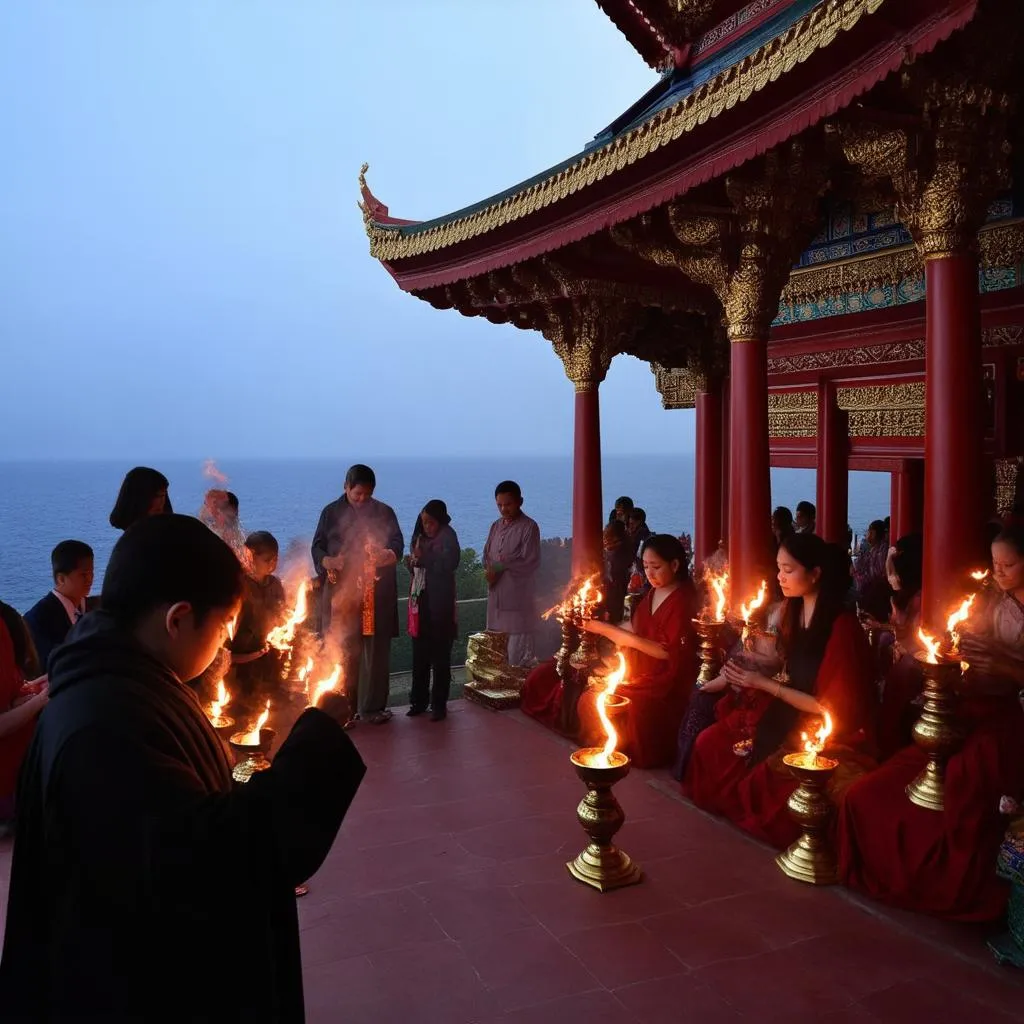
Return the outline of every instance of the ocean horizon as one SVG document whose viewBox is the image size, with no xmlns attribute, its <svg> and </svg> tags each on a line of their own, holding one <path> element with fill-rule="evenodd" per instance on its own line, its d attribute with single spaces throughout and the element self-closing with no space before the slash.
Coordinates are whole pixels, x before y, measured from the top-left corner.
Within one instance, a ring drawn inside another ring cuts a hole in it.
<svg viewBox="0 0 1024 1024">
<path fill-rule="evenodd" d="M 23 613 L 51 588 L 49 553 L 60 540 L 75 538 L 92 545 L 96 555 L 96 594 L 112 547 L 121 534 L 109 526 L 108 517 L 124 474 L 138 462 L 110 459 L 70 460 L 0 460 L 0 598 Z M 463 547 L 481 551 L 491 522 L 496 518 L 492 489 L 501 479 L 515 479 L 523 488 L 526 512 L 538 521 L 543 538 L 570 536 L 572 456 L 503 455 L 368 459 L 377 474 L 376 497 L 395 508 L 407 542 L 417 513 L 430 498 L 444 499 Z M 304 458 L 226 458 L 215 463 L 240 501 L 240 517 L 244 530 L 268 530 L 277 537 L 289 571 L 312 571 L 308 548 L 322 507 L 341 493 L 345 470 L 354 459 Z M 684 453 L 675 455 L 606 455 L 602 461 L 604 507 L 609 509 L 617 496 L 628 493 L 647 512 L 648 522 L 656 532 L 693 533 L 694 455 Z M 140 463 L 155 466 L 168 477 L 174 511 L 196 515 L 208 488 L 219 485 L 204 475 L 204 459 L 154 459 Z M 887 516 L 889 509 L 889 475 L 876 473 L 851 473 L 849 512 L 852 529 L 862 535 L 870 520 Z M 814 470 L 772 470 L 772 502 L 793 507 L 800 499 L 815 500 Z"/>
</svg>

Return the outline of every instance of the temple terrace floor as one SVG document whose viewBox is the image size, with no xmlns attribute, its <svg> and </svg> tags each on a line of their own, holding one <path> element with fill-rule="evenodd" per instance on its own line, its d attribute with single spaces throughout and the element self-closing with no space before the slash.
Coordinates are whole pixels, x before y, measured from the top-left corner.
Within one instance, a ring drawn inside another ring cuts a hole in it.
<svg viewBox="0 0 1024 1024">
<path fill-rule="evenodd" d="M 628 819 L 617 839 L 647 873 L 641 886 L 601 895 L 571 879 L 564 866 L 585 844 L 574 810 L 584 791 L 568 763 L 569 745 L 516 712 L 494 713 L 457 700 L 444 724 L 397 715 L 387 727 L 361 726 L 352 733 L 370 770 L 329 859 L 299 903 L 308 1019 L 312 1022 L 538 1024 L 583 1020 L 590 1024 L 761 1022 L 990 1022 L 1024 1020 L 1024 981 L 1014 972 L 997 968 L 984 949 L 984 934 L 861 903 L 840 889 L 811 889 L 780 875 L 771 852 L 683 803 L 667 774 L 636 771 L 615 789 Z M 0 898 L 5 902 L 12 844 L 0 842 Z"/>
</svg>

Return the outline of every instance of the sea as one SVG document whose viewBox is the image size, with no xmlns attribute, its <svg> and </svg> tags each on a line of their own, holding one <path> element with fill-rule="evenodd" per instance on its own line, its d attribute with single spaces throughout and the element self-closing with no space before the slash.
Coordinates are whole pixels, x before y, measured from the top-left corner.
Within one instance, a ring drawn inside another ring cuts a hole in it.
<svg viewBox="0 0 1024 1024">
<path fill-rule="evenodd" d="M 90 543 L 96 554 L 96 594 L 111 550 L 120 535 L 107 521 L 122 479 L 131 464 L 121 461 L 0 461 L 0 598 L 23 613 L 52 587 L 48 554 L 59 540 L 74 538 Z M 571 457 L 504 457 L 384 458 L 369 461 L 377 475 L 376 497 L 394 507 L 408 539 L 419 510 L 432 497 L 446 501 L 462 546 L 481 550 L 496 512 L 493 499 L 494 484 L 508 477 L 521 483 L 527 513 L 537 520 L 546 539 L 571 535 Z M 170 480 L 169 492 L 175 512 L 198 514 L 206 489 L 221 485 L 239 495 L 242 528 L 268 530 L 278 538 L 289 573 L 310 570 L 309 546 L 321 508 L 340 494 L 348 459 L 225 459 L 215 465 L 228 482 L 215 484 L 203 459 L 153 462 Z M 693 454 L 606 456 L 602 463 L 604 504 L 607 511 L 619 495 L 628 495 L 647 512 L 648 522 L 655 532 L 693 533 L 694 463 Z M 889 514 L 889 475 L 851 472 L 849 494 L 850 524 L 861 535 L 870 521 Z M 814 470 L 772 470 L 772 502 L 793 507 L 800 499 L 815 500 Z"/>
</svg>

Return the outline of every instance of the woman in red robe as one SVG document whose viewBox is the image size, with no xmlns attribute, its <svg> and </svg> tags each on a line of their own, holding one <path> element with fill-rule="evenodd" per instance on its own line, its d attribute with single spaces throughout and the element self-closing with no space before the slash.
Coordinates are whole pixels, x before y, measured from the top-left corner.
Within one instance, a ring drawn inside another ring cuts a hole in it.
<svg viewBox="0 0 1024 1024">
<path fill-rule="evenodd" d="M 784 754 L 802 749 L 801 733 L 813 733 L 818 721 L 807 717 L 831 713 L 834 731 L 827 751 L 840 757 L 843 768 L 835 775 L 834 786 L 841 787 L 854 775 L 873 765 L 873 678 L 871 653 L 861 625 L 845 603 L 850 584 L 848 554 L 812 534 L 794 534 L 786 538 L 778 553 L 778 580 L 785 599 L 778 645 L 784 669 L 772 679 L 735 658 L 705 690 L 723 689 L 730 684 L 736 692 L 721 698 L 716 709 L 717 722 L 698 736 L 683 782 L 683 793 L 700 808 L 726 818 L 757 838 L 783 849 L 798 838 L 800 831 L 788 812 L 787 802 L 797 783 L 783 761 Z"/>
<path fill-rule="evenodd" d="M 14 796 L 20 765 L 33 733 L 35 719 L 48 700 L 46 677 L 40 677 L 29 682 L 25 681 L 21 666 L 27 659 L 28 634 L 16 612 L 5 604 L 0 612 L 0 835 L 8 820 L 14 817 Z"/>
<path fill-rule="evenodd" d="M 634 607 L 630 630 L 597 619 L 584 622 L 584 629 L 612 641 L 627 657 L 627 675 L 618 692 L 630 700 L 619 745 L 639 769 L 667 766 L 674 758 L 678 728 L 685 712 L 697 670 L 696 647 L 692 621 L 695 613 L 695 591 L 688 575 L 686 557 L 679 540 L 665 533 L 649 537 L 642 547 L 642 561 L 651 589 Z M 553 728 L 559 721 L 564 690 L 552 660 L 533 670 L 523 688 L 521 709 Z M 594 728 L 596 690 L 588 690 L 580 699 L 580 717 L 585 735 Z"/>
<path fill-rule="evenodd" d="M 918 807 L 906 797 L 906 788 L 924 767 L 926 755 L 914 745 L 906 747 L 849 789 L 839 808 L 839 870 L 845 883 L 889 904 L 961 921 L 986 921 L 998 918 L 1004 911 L 1009 889 L 995 874 L 996 857 L 1008 823 L 999 813 L 1000 798 L 1005 795 L 1020 800 L 1024 793 L 1024 716 L 1018 695 L 1024 675 L 1024 529 L 1013 527 L 1004 530 L 992 544 L 993 578 L 1003 594 L 991 612 L 986 636 L 964 635 L 961 650 L 972 669 L 964 678 L 958 717 L 970 729 L 962 748 L 948 760 L 945 773 L 945 806 L 941 812 Z"/>
</svg>

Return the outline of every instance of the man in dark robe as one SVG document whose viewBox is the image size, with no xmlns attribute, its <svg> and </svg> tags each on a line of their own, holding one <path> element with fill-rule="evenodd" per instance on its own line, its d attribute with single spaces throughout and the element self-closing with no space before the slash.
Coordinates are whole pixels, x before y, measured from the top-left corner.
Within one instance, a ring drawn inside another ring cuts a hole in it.
<svg viewBox="0 0 1024 1024">
<path fill-rule="evenodd" d="M 358 463 L 347 470 L 343 495 L 322 509 L 312 544 L 311 552 L 315 570 L 323 582 L 321 633 L 327 645 L 341 660 L 348 694 L 352 699 L 358 691 L 358 718 L 378 725 L 388 721 L 392 715 L 388 707 L 391 640 L 399 634 L 396 566 L 404 551 L 404 539 L 394 509 L 372 497 L 377 482 L 372 468 Z"/>
<path fill-rule="evenodd" d="M 301 715 L 270 767 L 243 786 L 233 784 L 228 759 L 194 694 L 182 681 L 199 675 L 223 643 L 240 607 L 242 569 L 228 546 L 194 518 L 170 515 L 147 518 L 128 529 L 115 547 L 104 580 L 101 610 L 84 618 L 51 659 L 49 710 L 37 728 L 19 783 L 17 828 L 0 981 L 0 1021 L 101 1021 L 112 1024 L 138 1020 L 300 1022 L 304 1017 L 295 888 L 322 864 L 366 769 L 342 728 L 349 714 L 344 696 L 331 693 Z"/>
</svg>

